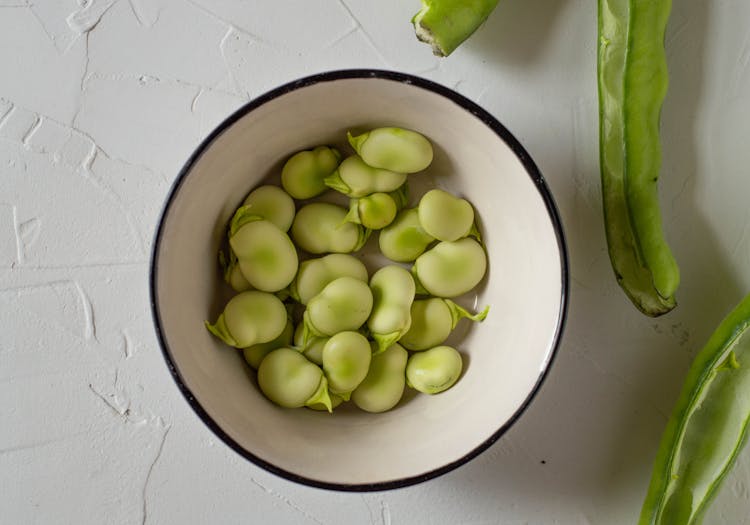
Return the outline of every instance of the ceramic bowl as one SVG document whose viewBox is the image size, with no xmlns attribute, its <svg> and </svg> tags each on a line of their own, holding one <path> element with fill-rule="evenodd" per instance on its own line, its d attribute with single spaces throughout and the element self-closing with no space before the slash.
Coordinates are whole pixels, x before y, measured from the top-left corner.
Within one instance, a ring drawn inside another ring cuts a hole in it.
<svg viewBox="0 0 750 525">
<path fill-rule="evenodd" d="M 180 173 L 168 197 L 155 237 L 151 270 L 151 298 L 156 329 L 169 370 L 190 406 L 213 432 L 238 453 L 263 468 L 293 481 L 324 488 L 357 491 L 390 489 L 424 481 L 456 468 L 484 451 L 515 422 L 536 394 L 556 352 L 565 318 L 568 286 L 566 252 L 560 221 L 550 192 L 529 154 L 503 125 L 476 104 L 440 85 L 407 74 L 369 70 L 350 70 L 325 73 L 292 82 L 257 98 L 231 115 L 202 142 Z M 476 209 L 489 261 L 488 274 L 477 289 L 458 300 L 466 307 L 492 306 L 488 318 L 477 326 L 463 320 L 452 337 L 466 364 L 461 378 L 450 390 L 432 397 L 409 391 L 394 410 L 374 415 L 344 405 L 331 414 L 305 409 L 282 409 L 264 398 L 238 351 L 222 344 L 204 328 L 204 319 L 215 320 L 230 294 L 218 273 L 217 254 L 232 213 L 252 188 L 267 180 L 277 180 L 283 161 L 296 151 L 330 143 L 347 152 L 346 131 L 361 131 L 380 126 L 396 126 L 417 130 L 432 140 L 435 151 L 434 163 L 423 173 L 408 176 L 415 198 L 428 187 L 440 187 L 468 199 Z"/>
</svg>

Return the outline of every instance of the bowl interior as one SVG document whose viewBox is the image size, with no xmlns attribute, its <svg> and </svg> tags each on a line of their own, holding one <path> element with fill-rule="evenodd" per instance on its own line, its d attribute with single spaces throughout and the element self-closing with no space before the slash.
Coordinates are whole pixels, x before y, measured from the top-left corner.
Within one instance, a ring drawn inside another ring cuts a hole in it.
<svg viewBox="0 0 750 525">
<path fill-rule="evenodd" d="M 540 189 L 512 149 L 478 117 L 454 101 L 423 86 L 387 78 L 340 78 L 314 83 L 279 94 L 250 110 L 214 138 L 183 176 L 166 209 L 154 256 L 154 292 L 157 322 L 169 360 L 190 400 L 220 435 L 261 465 L 301 481 L 344 488 L 418 480 L 470 457 L 494 439 L 524 405 L 548 366 L 559 334 L 564 290 L 560 242 Z M 204 319 L 214 321 L 230 294 L 218 276 L 217 253 L 229 218 L 246 194 L 266 178 L 278 180 L 279 168 L 291 153 L 323 144 L 336 144 L 347 155 L 346 133 L 384 125 L 411 128 L 428 136 L 435 148 L 434 163 L 426 172 L 409 176 L 413 199 L 429 186 L 441 187 L 469 199 L 476 209 L 489 258 L 489 273 L 476 291 L 458 300 L 464 307 L 492 306 L 485 322 L 472 327 L 464 319 L 452 337 L 465 358 L 464 377 L 451 389 L 437 396 L 408 394 L 393 411 L 374 415 L 345 407 L 330 414 L 303 409 L 282 409 L 270 403 L 260 393 L 240 354 L 212 337 L 203 326 Z"/>
</svg>

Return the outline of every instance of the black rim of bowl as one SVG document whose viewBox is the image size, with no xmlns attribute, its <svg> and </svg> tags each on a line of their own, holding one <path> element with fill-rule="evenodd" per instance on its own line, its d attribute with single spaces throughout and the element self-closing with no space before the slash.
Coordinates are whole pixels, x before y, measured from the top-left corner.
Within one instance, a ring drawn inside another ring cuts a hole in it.
<svg viewBox="0 0 750 525">
<path fill-rule="evenodd" d="M 327 72 L 305 77 L 278 87 L 245 104 L 222 122 L 205 138 L 189 158 L 179 173 L 170 190 L 159 218 L 152 249 L 149 282 L 152 314 L 158 341 L 170 372 L 182 394 L 201 420 L 224 442 L 242 456 L 268 471 L 287 479 L 298 483 L 324 489 L 355 492 L 381 491 L 405 487 L 436 478 L 470 461 L 495 443 L 522 415 L 538 392 L 558 352 L 567 315 L 569 291 L 568 259 L 562 224 L 552 195 L 541 173 L 530 156 L 517 139 L 494 117 L 472 101 L 448 88 L 428 80 L 400 72 L 366 69 L 353 69 Z M 408 84 L 439 94 L 455 103 L 479 119 L 502 139 L 520 160 L 544 202 L 557 239 L 561 268 L 561 295 L 558 319 L 550 355 L 535 384 L 515 413 L 486 440 L 460 458 L 422 474 L 383 482 L 359 484 L 335 483 L 312 479 L 278 467 L 266 461 L 244 448 L 223 430 L 205 410 L 182 378 L 165 338 L 162 328 L 157 289 L 157 259 L 166 216 L 183 182 L 198 159 L 223 132 L 244 116 L 258 107 L 280 96 L 305 87 L 325 82 L 347 79 L 359 79 L 372 78 Z"/>
</svg>

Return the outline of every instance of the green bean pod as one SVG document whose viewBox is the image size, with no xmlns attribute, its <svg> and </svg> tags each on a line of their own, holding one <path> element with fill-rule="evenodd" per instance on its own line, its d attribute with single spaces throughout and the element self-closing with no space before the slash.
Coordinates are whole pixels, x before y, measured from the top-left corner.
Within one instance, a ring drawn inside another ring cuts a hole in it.
<svg viewBox="0 0 750 525">
<path fill-rule="evenodd" d="M 639 521 L 639 525 L 679 525 L 698 524 L 747 439 L 750 420 L 750 294 L 722 321 L 693 362 L 665 430 L 655 461 L 651 480 Z"/>
<path fill-rule="evenodd" d="M 438 346 L 446 340 L 461 318 L 465 318 L 477 322 L 483 321 L 489 313 L 489 306 L 485 307 L 483 311 L 473 314 L 455 303 L 449 299 L 439 298 L 414 300 L 411 306 L 411 327 L 399 340 L 400 344 L 409 350 L 416 351 L 424 350 Z"/>
<path fill-rule="evenodd" d="M 362 197 L 378 192 L 390 192 L 396 190 L 404 184 L 407 178 L 406 174 L 375 168 L 366 164 L 358 155 L 353 155 L 342 161 L 335 173 L 323 180 L 327 186 L 343 194 L 353 198 Z"/>
<path fill-rule="evenodd" d="M 415 296 L 415 284 L 413 278 L 406 269 L 395 265 L 391 265 L 383 267 L 374 273 L 370 281 L 370 286 L 373 296 L 372 312 L 367 321 L 367 325 L 371 336 L 377 344 L 376 353 L 383 352 L 405 334 L 411 326 L 411 306 Z"/>
<path fill-rule="evenodd" d="M 287 323 L 287 311 L 283 303 L 273 294 L 257 291 L 247 291 L 238 294 L 229 300 L 222 313 L 214 324 L 205 321 L 206 328 L 214 335 L 229 345 L 239 348 L 243 348 L 271 341 L 281 334 Z"/>
<path fill-rule="evenodd" d="M 661 158 L 659 139 L 659 117 L 661 105 L 667 90 L 668 77 L 663 43 L 665 29 L 672 0 L 599 0 L 598 86 L 600 109 L 600 165 L 606 234 L 611 262 L 618 282 L 637 308 L 649 316 L 658 316 L 670 311 L 676 304 L 674 295 L 679 283 L 679 269 L 663 235 L 657 189 Z"/>
<path fill-rule="evenodd" d="M 390 225 L 379 232 L 379 248 L 386 257 L 397 262 L 410 262 L 417 259 L 435 239 L 423 229 L 419 220 L 417 207 L 401 211 Z"/>
<path fill-rule="evenodd" d="M 438 56 L 447 56 L 451 53 L 463 42 L 470 37 L 489 16 L 496 6 L 499 0 L 422 0 L 422 8 L 414 16 L 412 20 L 417 38 L 431 46 L 434 54 Z"/>
<path fill-rule="evenodd" d="M 267 354 L 276 349 L 289 346 L 292 341 L 294 329 L 291 321 L 288 319 L 286 325 L 281 334 L 272 341 L 265 343 L 260 343 L 243 349 L 243 356 L 248 365 L 257 370 L 260 364 Z"/>
<path fill-rule="evenodd" d="M 375 129 L 357 136 L 347 133 L 349 143 L 365 163 L 373 167 L 403 173 L 413 173 L 424 170 L 431 164 L 433 157 L 433 151 L 431 143 L 421 134 L 411 130 L 394 127 L 384 127 Z"/>
</svg>

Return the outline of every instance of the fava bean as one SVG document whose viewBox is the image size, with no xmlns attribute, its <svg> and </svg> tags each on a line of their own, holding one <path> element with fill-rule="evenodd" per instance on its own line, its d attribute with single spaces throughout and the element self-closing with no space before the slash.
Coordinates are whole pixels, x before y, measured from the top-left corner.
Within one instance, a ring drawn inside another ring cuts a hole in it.
<svg viewBox="0 0 750 525">
<path fill-rule="evenodd" d="M 272 351 L 261 361 L 257 376 L 259 387 L 266 397 L 280 406 L 290 408 L 322 404 L 330 412 L 332 408 L 327 386 L 327 381 L 321 369 L 315 364 L 310 362 L 300 353 L 290 348 L 284 347 Z"/>
<path fill-rule="evenodd" d="M 372 312 L 366 322 L 371 336 L 377 343 L 376 353 L 382 352 L 403 336 L 409 329 L 411 325 L 411 317 L 410 310 L 415 294 L 415 285 L 413 277 L 404 268 L 394 265 L 390 265 L 382 268 L 373 274 L 370 282 L 373 298 Z"/>
<path fill-rule="evenodd" d="M 360 280 L 350 277 L 342 277 L 331 282 L 317 295 L 310 300 L 303 315 L 304 326 L 303 343 L 307 343 L 311 337 L 320 337 L 331 336 L 343 331 L 354 331 L 360 328 L 367 320 L 372 310 L 373 304 L 373 294 L 368 285 Z"/>
<path fill-rule="evenodd" d="M 346 216 L 345 220 L 362 225 L 366 228 L 373 230 L 379 230 L 390 224 L 395 218 L 397 211 L 397 206 L 395 201 L 389 194 L 383 193 L 374 193 L 368 196 L 359 198 L 351 199 L 349 212 Z"/>
<path fill-rule="evenodd" d="M 273 294 L 257 291 L 246 291 L 238 294 L 228 301 L 222 313 L 213 325 L 206 321 L 205 325 L 209 331 L 227 344 L 239 348 L 243 348 L 271 341 L 281 334 L 287 324 L 287 312 L 283 303 Z"/>
<path fill-rule="evenodd" d="M 327 379 L 330 391 L 348 400 L 351 392 L 362 382 L 367 375 L 371 360 L 372 353 L 369 341 L 360 332 L 350 331 L 343 331 L 334 335 L 325 343 L 322 354 L 323 369 Z"/>
<path fill-rule="evenodd" d="M 439 298 L 428 298 L 430 299 L 415 300 L 411 306 L 411 327 L 399 340 L 400 344 L 409 350 L 416 351 L 432 348 L 441 344 L 446 340 L 461 318 L 467 318 L 473 321 L 481 321 L 485 319 L 489 311 L 489 305 L 483 311 L 476 314 L 472 314 L 449 299 Z"/>
<path fill-rule="evenodd" d="M 301 249 L 313 254 L 320 254 L 328 252 L 341 253 L 348 253 L 361 249 L 370 234 L 362 226 L 346 221 L 347 210 L 343 207 L 328 203 L 317 202 L 308 204 L 301 208 L 295 217 L 291 230 L 291 234 L 294 241 Z"/>
<path fill-rule="evenodd" d="M 382 253 L 388 258 L 397 262 L 411 262 L 421 255 L 435 239 L 424 230 L 420 223 L 417 208 L 401 210 L 392 223 L 381 231 L 379 235 L 379 246 Z"/>
<path fill-rule="evenodd" d="M 429 190 L 421 199 L 418 208 L 419 221 L 424 230 L 430 235 L 441 241 L 455 241 L 470 234 L 474 223 L 474 210 L 470 203 L 464 199 L 458 198 L 440 189 Z"/>
<path fill-rule="evenodd" d="M 337 167 L 341 158 L 340 154 L 336 149 L 325 146 L 319 146 L 312 150 L 298 152 L 289 159 L 282 168 L 281 179 L 282 186 L 288 194 L 297 199 L 308 199 L 319 195 L 328 189 L 323 180 L 332 174 Z"/>
<path fill-rule="evenodd" d="M 402 397 L 405 385 L 405 369 L 407 364 L 408 354 L 406 350 L 398 344 L 394 344 L 380 354 L 373 354 L 367 375 L 357 388 L 352 392 L 351 399 L 357 407 L 368 412 L 377 413 L 384 412 L 396 406 Z M 376 344 L 372 342 L 373 352 L 376 348 Z"/>
<path fill-rule="evenodd" d="M 461 355 L 453 348 L 449 346 L 438 346 L 431 349 L 410 355 L 406 368 L 406 379 L 409 386 L 421 392 L 428 394 L 437 394 L 450 388 L 458 379 L 461 373 L 463 365 Z"/>
<path fill-rule="evenodd" d="M 300 323 L 295 330 L 293 340 L 296 349 L 302 352 L 305 357 L 309 360 L 320 366 L 323 364 L 322 357 L 322 351 L 329 337 L 312 337 L 305 343 L 304 338 L 305 332 L 304 327 L 304 323 Z"/>
<path fill-rule="evenodd" d="M 224 251 L 219 251 L 219 262 L 222 272 L 224 280 L 231 288 L 237 292 L 247 291 L 252 289 L 252 287 L 242 273 L 237 263 L 237 259 L 233 252 L 229 250 L 231 260 L 227 261 Z"/>
<path fill-rule="evenodd" d="M 354 137 L 351 133 L 347 134 L 349 142 L 365 163 L 373 167 L 403 173 L 413 173 L 423 170 L 429 166 L 433 158 L 433 150 L 429 140 L 415 131 L 393 127 L 383 127 Z"/>
<path fill-rule="evenodd" d="M 406 174 L 375 168 L 366 164 L 358 155 L 352 155 L 343 161 L 332 175 L 325 179 L 325 184 L 331 188 L 350 197 L 363 197 L 378 192 L 390 192 L 396 190 L 404 184 L 407 178 Z"/>
<path fill-rule="evenodd" d="M 295 205 L 293 200 L 290 195 L 277 186 L 271 185 L 264 185 L 257 188 L 250 193 L 243 202 L 243 206 L 247 208 L 248 212 L 254 215 L 259 216 L 271 222 L 281 230 L 285 232 L 289 230 L 293 221 L 295 213 Z"/>
<path fill-rule="evenodd" d="M 237 263 L 243 275 L 252 287 L 261 291 L 274 292 L 281 290 L 290 284 L 296 275 L 298 267 L 298 257 L 295 247 L 286 233 L 282 231 L 269 221 L 261 219 L 246 223 L 231 233 L 229 240 L 230 246 L 237 259 Z"/>
<path fill-rule="evenodd" d="M 470 291 L 481 281 L 485 274 L 487 266 L 486 254 L 478 242 L 471 238 L 464 238 L 453 242 L 441 242 L 417 258 L 412 269 L 413 274 L 429 294 L 440 297 L 454 297 Z"/>
<path fill-rule="evenodd" d="M 346 276 L 358 279 L 364 282 L 368 281 L 367 269 L 359 259 L 347 254 L 331 254 L 323 257 L 307 260 L 301 263 L 296 277 L 290 288 L 290 293 L 293 298 L 302 304 L 307 304 L 310 299 L 321 292 L 324 287 L 335 279 Z"/>
<path fill-rule="evenodd" d="M 291 321 L 288 319 L 286 325 L 280 335 L 270 342 L 257 344 L 243 349 L 243 356 L 246 361 L 253 369 L 257 370 L 260 364 L 267 354 L 272 351 L 281 347 L 288 347 L 291 343 L 294 329 Z"/>
</svg>

